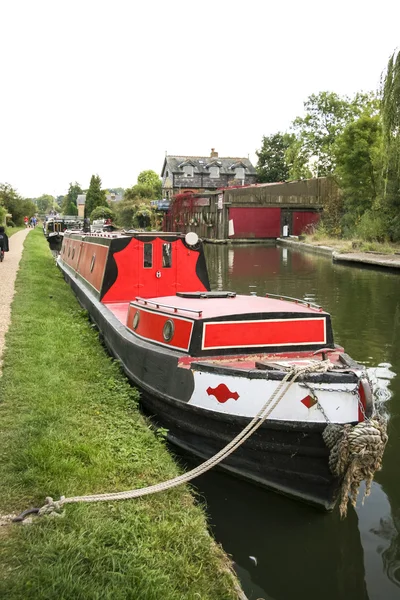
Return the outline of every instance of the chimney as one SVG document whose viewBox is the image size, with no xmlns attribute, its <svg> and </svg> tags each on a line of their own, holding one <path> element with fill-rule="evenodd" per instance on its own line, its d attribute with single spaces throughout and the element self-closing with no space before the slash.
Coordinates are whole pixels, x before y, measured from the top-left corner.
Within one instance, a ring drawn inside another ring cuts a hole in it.
<svg viewBox="0 0 400 600">
<path fill-rule="evenodd" d="M 211 152 L 210 157 L 213 158 L 218 158 L 218 151 L 217 153 L 213 147 L 211 150 Z"/>
</svg>

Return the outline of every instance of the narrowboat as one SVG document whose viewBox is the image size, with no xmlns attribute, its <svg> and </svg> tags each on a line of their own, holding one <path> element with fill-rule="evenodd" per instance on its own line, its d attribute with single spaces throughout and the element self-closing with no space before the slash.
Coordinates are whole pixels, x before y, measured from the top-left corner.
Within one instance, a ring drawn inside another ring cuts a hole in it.
<svg viewBox="0 0 400 600">
<path fill-rule="evenodd" d="M 351 359 L 334 341 L 330 315 L 320 307 L 301 300 L 272 296 L 240 295 L 232 291 L 211 291 L 202 243 L 194 233 L 187 234 L 155 232 L 76 233 L 67 231 L 64 236 L 58 263 L 63 275 L 98 328 L 110 353 L 120 361 L 127 376 L 140 389 L 143 408 L 168 430 L 168 439 L 184 451 L 202 460 L 212 457 L 230 442 L 258 413 L 268 399 L 277 393 L 289 370 L 296 367 L 311 367 L 298 378 L 253 435 L 218 465 L 227 472 L 270 489 L 328 510 L 334 508 L 341 482 L 329 469 L 329 452 L 322 435 L 328 423 L 355 425 L 372 416 L 374 409 L 372 388 L 363 367 Z M 329 365 L 324 371 L 317 368 L 323 363 Z"/>
</svg>

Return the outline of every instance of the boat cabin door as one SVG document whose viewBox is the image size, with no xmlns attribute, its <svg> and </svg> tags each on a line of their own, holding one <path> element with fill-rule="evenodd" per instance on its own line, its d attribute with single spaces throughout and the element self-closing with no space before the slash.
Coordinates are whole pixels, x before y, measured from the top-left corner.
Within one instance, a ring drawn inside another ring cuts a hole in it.
<svg viewBox="0 0 400 600">
<path fill-rule="evenodd" d="M 175 295 L 177 287 L 177 271 L 176 248 L 176 242 L 170 242 L 157 238 L 151 241 L 144 241 L 142 245 L 142 267 L 139 271 L 139 295 L 147 298 L 168 295 Z"/>
</svg>

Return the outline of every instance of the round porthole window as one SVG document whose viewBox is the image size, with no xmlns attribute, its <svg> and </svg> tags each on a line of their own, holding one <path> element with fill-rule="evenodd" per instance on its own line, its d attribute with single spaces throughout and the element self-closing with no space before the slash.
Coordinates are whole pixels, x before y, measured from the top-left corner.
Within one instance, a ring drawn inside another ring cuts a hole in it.
<svg viewBox="0 0 400 600">
<path fill-rule="evenodd" d="M 70 255 L 71 248 L 69 246 L 68 253 L 68 258 Z"/>
<path fill-rule="evenodd" d="M 174 322 L 170 319 L 165 322 L 163 329 L 163 335 L 164 339 L 166 342 L 170 342 L 173 337 L 174 333 Z"/>
<path fill-rule="evenodd" d="M 140 319 L 140 315 L 139 311 L 137 311 L 134 316 L 133 321 L 133 329 L 136 330 L 139 324 Z"/>
<path fill-rule="evenodd" d="M 72 259 L 74 259 L 75 253 L 75 248 L 73 248 L 72 253 Z"/>
<path fill-rule="evenodd" d="M 95 260 L 96 258 L 95 253 L 92 257 L 91 263 L 90 266 L 90 272 L 92 272 L 95 264 Z"/>
</svg>

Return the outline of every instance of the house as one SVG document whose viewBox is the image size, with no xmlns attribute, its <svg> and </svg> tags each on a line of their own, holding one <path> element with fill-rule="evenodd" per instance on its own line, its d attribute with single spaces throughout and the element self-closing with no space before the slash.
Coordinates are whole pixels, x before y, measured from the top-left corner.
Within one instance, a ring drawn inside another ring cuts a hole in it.
<svg viewBox="0 0 400 600">
<path fill-rule="evenodd" d="M 257 176 L 255 168 L 248 158 L 219 157 L 217 152 L 212 147 L 210 156 L 205 157 L 195 156 L 166 156 L 164 162 L 161 173 L 163 198 L 170 199 L 175 195 L 184 192 L 190 192 L 194 193 L 208 191 L 214 191 L 221 188 L 254 184 Z"/>
<path fill-rule="evenodd" d="M 85 206 L 86 198 L 86 194 L 81 194 L 77 196 L 77 200 L 78 216 L 84 218 Z"/>
</svg>

